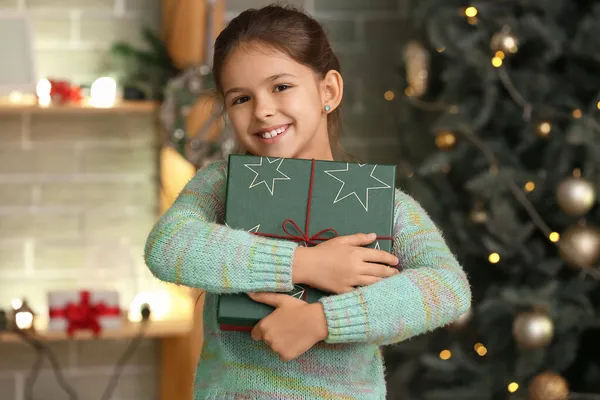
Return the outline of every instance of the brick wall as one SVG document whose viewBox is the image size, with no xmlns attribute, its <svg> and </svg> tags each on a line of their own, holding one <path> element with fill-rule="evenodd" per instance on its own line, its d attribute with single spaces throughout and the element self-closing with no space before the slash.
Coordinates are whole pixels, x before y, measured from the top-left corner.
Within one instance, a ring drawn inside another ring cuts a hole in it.
<svg viewBox="0 0 600 400">
<path fill-rule="evenodd" d="M 47 308 L 46 294 L 49 289 L 86 288 L 116 288 L 122 295 L 121 306 L 126 307 L 136 293 L 156 288 L 156 283 L 142 263 L 143 243 L 156 215 L 157 203 L 155 162 L 157 131 L 151 116 L 99 115 L 12 115 L 0 115 L 0 308 L 7 308 L 12 298 L 26 296 L 40 314 Z M 107 50 L 113 40 L 124 39 L 140 45 L 139 34 L 141 26 L 159 27 L 159 0 L 0 0 L 0 8 L 21 9 L 30 15 L 34 32 L 39 77 L 63 77 L 82 84 L 90 83 L 99 76 L 110 73 Z M 52 348 L 62 366 L 67 380 L 77 390 L 80 399 L 100 399 L 117 362 L 129 341 L 53 343 Z M 114 396 L 115 400 L 156 399 L 157 343 L 148 339 L 139 349 L 123 372 Z M 34 362 L 34 352 L 22 343 L 0 343 L 0 399 L 5 400 L 23 400 L 27 375 Z M 49 366 L 46 362 L 32 392 L 35 400 L 55 400 L 69 397 L 59 387 Z"/>
<path fill-rule="evenodd" d="M 45 292 L 51 288 L 110 286 L 122 291 L 124 307 L 137 291 L 152 288 L 155 283 L 141 263 L 143 240 L 154 219 L 156 204 L 154 159 L 155 131 L 149 118 L 130 116 L 79 116 L 39 115 L 28 119 L 18 115 L 0 115 L 0 307 L 7 307 L 11 298 L 26 295 L 40 311 L 45 307 Z M 374 162 L 396 162 L 397 131 L 393 119 L 394 115 L 383 95 L 396 81 L 394 65 L 405 35 L 406 0 L 291 0 L 294 4 L 303 7 L 325 25 L 341 62 L 345 81 L 344 120 L 344 143 L 350 152 Z M 98 76 L 108 73 L 106 51 L 113 39 L 122 38 L 139 43 L 139 28 L 143 25 L 159 27 L 159 0 L 0 0 L 0 8 L 18 8 L 30 13 L 33 20 L 40 77 L 51 76 L 65 77 L 79 83 L 89 83 Z M 53 348 L 65 370 L 68 379 L 78 390 L 82 399 L 99 399 L 115 362 L 124 350 L 125 342 L 108 341 L 93 343 L 56 343 Z M 125 370 L 113 400 L 154 399 L 156 395 L 155 379 L 157 358 L 155 342 L 147 341 Z M 26 374 L 34 361 L 32 352 L 23 344 L 0 344 L 0 399 L 22 400 Z M 36 400 L 52 400 L 65 398 L 46 364 L 33 394 Z M 264 0 L 227 0 L 227 19 L 231 19 L 244 8 L 266 4 Z"/>
<path fill-rule="evenodd" d="M 126 307 L 137 293 L 157 288 L 157 283 L 143 264 L 143 247 L 146 236 L 155 220 L 157 197 L 155 182 L 156 129 L 150 116 L 54 115 L 18 115 L 0 115 L 0 261 L 0 307 L 7 308 L 12 298 L 26 296 L 39 314 L 47 310 L 46 293 L 50 290 L 76 288 L 113 288 L 121 292 L 121 307 Z M 95 343 L 60 343 L 52 346 L 70 382 L 78 389 L 81 396 L 89 390 L 91 398 L 99 398 L 112 370 L 128 342 L 108 341 Z M 148 341 L 124 372 L 116 400 L 151 399 L 154 392 L 157 356 L 155 343 Z M 21 400 L 26 376 L 33 363 L 33 353 L 26 345 L 0 344 L 0 399 Z M 49 369 L 45 369 L 35 387 L 35 398 L 39 400 L 65 398 Z M 90 382 L 91 389 L 83 389 Z M 18 392 L 16 397 L 7 394 Z"/>
<path fill-rule="evenodd" d="M 25 11 L 31 20 L 35 44 L 35 53 L 39 78 L 46 77 L 68 78 L 79 84 L 89 84 L 99 76 L 112 73 L 110 59 L 106 51 L 114 40 L 125 40 L 135 45 L 143 45 L 140 35 L 140 27 L 160 28 L 160 8 L 161 0 L 0 0 L 0 8 Z"/>
</svg>

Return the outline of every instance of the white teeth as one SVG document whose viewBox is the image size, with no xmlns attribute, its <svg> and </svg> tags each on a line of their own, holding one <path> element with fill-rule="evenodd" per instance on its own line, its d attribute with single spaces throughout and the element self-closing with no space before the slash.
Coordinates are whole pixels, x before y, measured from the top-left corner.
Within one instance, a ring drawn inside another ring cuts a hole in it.
<svg viewBox="0 0 600 400">
<path fill-rule="evenodd" d="M 261 133 L 261 137 L 266 139 L 276 137 L 287 129 L 287 125 L 268 132 L 265 132 Z"/>
</svg>

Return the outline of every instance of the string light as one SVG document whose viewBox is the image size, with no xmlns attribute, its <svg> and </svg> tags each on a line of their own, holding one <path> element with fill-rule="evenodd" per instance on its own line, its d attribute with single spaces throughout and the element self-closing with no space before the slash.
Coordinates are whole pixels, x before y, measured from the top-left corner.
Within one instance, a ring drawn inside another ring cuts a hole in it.
<svg viewBox="0 0 600 400">
<path fill-rule="evenodd" d="M 526 183 L 524 189 L 528 192 L 532 192 L 535 188 L 535 183 L 530 181 Z"/>
<path fill-rule="evenodd" d="M 573 110 L 572 114 L 574 118 L 578 119 L 582 117 L 582 111 L 580 109 L 577 109 Z"/>
<path fill-rule="evenodd" d="M 384 95 L 385 100 L 390 101 L 392 101 L 395 97 L 395 95 L 393 91 L 389 90 L 385 92 Z"/>
<path fill-rule="evenodd" d="M 440 359 L 445 360 L 446 360 L 450 359 L 452 355 L 450 351 L 448 350 L 442 350 L 439 355 Z"/>
<path fill-rule="evenodd" d="M 499 254 L 494 252 L 489 255 L 488 259 L 490 263 L 495 264 L 499 262 L 500 260 L 500 256 Z"/>
<path fill-rule="evenodd" d="M 550 241 L 554 242 L 558 242 L 560 238 L 560 234 L 557 232 L 552 232 L 549 236 Z"/>
<path fill-rule="evenodd" d="M 440 53 L 443 53 L 444 52 L 446 48 L 444 47 L 438 47 L 440 48 L 436 48 L 436 51 Z"/>
<path fill-rule="evenodd" d="M 474 347 L 474 349 L 477 353 L 478 355 L 483 357 L 484 356 L 487 354 L 487 349 L 484 345 L 480 343 L 476 343 Z"/>
<path fill-rule="evenodd" d="M 476 7 L 472 6 L 465 8 L 465 15 L 468 17 L 475 17 L 478 13 L 478 11 Z"/>
<path fill-rule="evenodd" d="M 11 301 L 11 308 L 12 306 L 13 310 L 16 310 L 22 307 L 23 305 L 22 299 L 16 298 Z"/>
<path fill-rule="evenodd" d="M 411 87 L 407 87 L 405 90 L 405 95 L 408 96 L 412 96 L 414 92 L 412 88 Z"/>
<path fill-rule="evenodd" d="M 597 104 L 597 108 L 600 109 L 600 100 Z"/>
<path fill-rule="evenodd" d="M 519 388 L 519 387 L 518 383 L 514 382 L 511 382 L 508 386 L 508 391 L 511 393 L 515 393 Z"/>
<path fill-rule="evenodd" d="M 502 66 L 503 62 L 501 58 L 496 56 L 492 58 L 492 65 L 497 68 L 501 66 Z"/>
<path fill-rule="evenodd" d="M 539 135 L 540 136 L 544 137 L 549 135 L 552 129 L 552 125 L 548 122 L 547 121 L 540 123 L 537 130 Z"/>
<path fill-rule="evenodd" d="M 501 59 L 502 61 L 505 57 L 505 53 L 504 52 L 499 50 L 495 53 L 495 57 L 497 57 Z"/>
</svg>

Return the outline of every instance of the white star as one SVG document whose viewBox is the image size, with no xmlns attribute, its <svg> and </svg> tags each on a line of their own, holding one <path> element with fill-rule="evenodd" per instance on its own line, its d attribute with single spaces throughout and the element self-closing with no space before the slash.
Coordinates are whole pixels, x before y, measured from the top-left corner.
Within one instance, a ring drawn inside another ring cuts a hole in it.
<svg viewBox="0 0 600 400">
<path fill-rule="evenodd" d="M 374 247 L 374 249 L 379 249 L 380 251 L 380 246 L 378 241 L 377 241 Z"/>
<path fill-rule="evenodd" d="M 328 175 L 342 183 L 340 188 L 333 203 L 336 203 L 352 195 L 354 195 L 366 211 L 368 211 L 369 195 L 369 190 L 382 189 L 389 189 L 392 187 L 374 176 L 377 165 L 373 166 L 373 168 L 370 174 L 370 177 L 375 180 L 382 184 L 384 186 L 378 186 L 365 188 L 365 201 L 362 200 L 355 190 L 341 197 L 342 192 L 346 183 L 332 173 L 349 172 L 350 168 L 349 169 L 350 164 L 348 162 L 345 169 L 323 171 Z M 359 169 L 364 167 L 368 164 L 352 164 L 357 165 Z"/>
<path fill-rule="evenodd" d="M 258 232 L 260 228 L 260 224 L 259 224 L 255 226 L 249 230 L 247 231 L 250 233 L 256 233 Z"/>
<path fill-rule="evenodd" d="M 294 285 L 294 288 L 295 292 L 291 294 L 291 296 L 302 300 L 303 296 L 304 296 L 305 290 L 304 288 L 300 286 Z"/>
<path fill-rule="evenodd" d="M 263 157 L 260 157 L 260 164 L 245 164 L 246 167 L 256 174 L 248 189 L 250 189 L 263 183 L 264 183 L 267 188 L 272 195 L 274 195 L 274 186 L 276 180 L 290 180 L 290 178 L 279 170 L 283 162 L 282 158 L 271 160 L 267 157 L 265 157 L 269 163 L 264 165 L 266 166 L 272 164 L 278 161 L 280 162 L 275 169 L 275 171 L 284 177 L 273 177 L 270 187 L 264 178 L 260 182 L 256 182 L 259 176 L 259 173 L 250 167 L 263 167 Z M 267 168 L 263 170 L 269 170 Z"/>
</svg>

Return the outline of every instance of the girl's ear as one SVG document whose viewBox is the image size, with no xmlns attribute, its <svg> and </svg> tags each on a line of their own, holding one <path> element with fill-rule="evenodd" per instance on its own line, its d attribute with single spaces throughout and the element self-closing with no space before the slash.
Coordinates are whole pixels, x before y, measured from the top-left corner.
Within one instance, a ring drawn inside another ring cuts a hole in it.
<svg viewBox="0 0 600 400">
<path fill-rule="evenodd" d="M 341 74 L 337 71 L 330 69 L 322 80 L 320 85 L 321 87 L 322 109 L 329 113 L 336 109 L 341 103 L 343 96 L 343 80 Z"/>
</svg>

